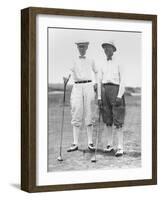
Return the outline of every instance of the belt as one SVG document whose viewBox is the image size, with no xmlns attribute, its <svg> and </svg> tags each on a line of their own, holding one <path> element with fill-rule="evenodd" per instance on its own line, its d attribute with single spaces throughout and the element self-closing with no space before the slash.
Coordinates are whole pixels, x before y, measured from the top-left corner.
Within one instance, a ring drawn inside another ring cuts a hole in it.
<svg viewBox="0 0 161 200">
<path fill-rule="evenodd" d="M 115 86 L 119 86 L 119 84 L 109 83 L 103 83 L 103 85 L 108 85 Z"/>
<path fill-rule="evenodd" d="M 83 81 L 75 81 L 76 84 L 86 83 L 93 82 L 90 80 L 87 80 Z"/>
</svg>

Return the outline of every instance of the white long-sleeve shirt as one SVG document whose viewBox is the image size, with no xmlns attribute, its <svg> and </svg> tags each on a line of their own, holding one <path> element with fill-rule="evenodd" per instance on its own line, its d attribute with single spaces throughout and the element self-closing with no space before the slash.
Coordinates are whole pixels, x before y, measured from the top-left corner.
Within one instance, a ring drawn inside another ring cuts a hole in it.
<svg viewBox="0 0 161 200">
<path fill-rule="evenodd" d="M 104 63 L 100 68 L 99 76 L 98 93 L 98 99 L 101 99 L 101 84 L 111 83 L 119 85 L 119 91 L 117 97 L 121 98 L 123 95 L 125 91 L 123 73 L 123 69 L 118 63 L 115 59 L 109 61 L 106 59 Z"/>
<path fill-rule="evenodd" d="M 84 58 L 79 58 L 79 57 L 75 59 L 74 58 L 73 65 L 70 69 L 72 72 L 73 80 L 76 81 L 80 81 L 93 80 L 93 74 L 94 76 L 94 80 L 95 78 L 94 82 L 96 83 L 98 82 L 97 78 L 98 70 L 93 59 L 90 59 L 86 57 Z"/>
</svg>

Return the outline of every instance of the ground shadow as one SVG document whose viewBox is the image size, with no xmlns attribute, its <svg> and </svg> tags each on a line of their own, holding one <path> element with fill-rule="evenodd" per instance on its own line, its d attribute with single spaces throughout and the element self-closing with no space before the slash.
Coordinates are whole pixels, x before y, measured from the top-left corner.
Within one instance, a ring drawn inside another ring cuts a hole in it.
<svg viewBox="0 0 161 200">
<path fill-rule="evenodd" d="M 107 153 L 103 151 L 105 150 L 102 149 L 97 149 L 96 154 L 98 154 L 104 156 L 114 156 L 115 155 L 115 151 L 111 150 L 113 151 Z M 82 152 L 84 154 L 88 153 L 93 154 L 95 153 L 95 151 L 91 151 L 88 149 L 79 149 L 78 151 Z"/>
<path fill-rule="evenodd" d="M 137 157 L 141 157 L 141 152 L 125 152 L 124 154 L 127 156 L 136 158 Z"/>
</svg>

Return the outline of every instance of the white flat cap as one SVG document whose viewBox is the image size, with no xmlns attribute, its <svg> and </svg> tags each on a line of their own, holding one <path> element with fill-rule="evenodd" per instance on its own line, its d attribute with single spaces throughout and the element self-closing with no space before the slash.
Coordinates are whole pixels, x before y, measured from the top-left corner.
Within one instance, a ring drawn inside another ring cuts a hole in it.
<svg viewBox="0 0 161 200">
<path fill-rule="evenodd" d="M 77 45 L 80 46 L 88 46 L 89 44 L 89 42 L 85 40 L 80 40 L 74 43 Z"/>
<path fill-rule="evenodd" d="M 115 53 L 116 49 L 117 50 L 115 45 L 113 41 L 110 41 L 102 43 L 102 48 L 106 48 L 108 46 L 112 46 Z"/>
</svg>

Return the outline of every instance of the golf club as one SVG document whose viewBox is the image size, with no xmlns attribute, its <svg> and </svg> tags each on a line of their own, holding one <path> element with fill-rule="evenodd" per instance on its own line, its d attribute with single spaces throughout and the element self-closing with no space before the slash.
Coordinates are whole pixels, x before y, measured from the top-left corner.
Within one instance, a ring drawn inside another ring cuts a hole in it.
<svg viewBox="0 0 161 200">
<path fill-rule="evenodd" d="M 99 107 L 99 115 L 98 122 L 98 126 L 96 134 L 96 143 L 94 155 L 91 160 L 91 162 L 96 162 L 97 161 L 96 157 L 98 145 L 98 137 L 100 130 L 100 122 L 101 114 L 101 110 Z"/>
<path fill-rule="evenodd" d="M 66 89 L 66 87 L 71 75 L 69 75 L 68 78 L 63 77 L 64 84 L 64 88 L 63 101 L 62 117 L 61 129 L 60 142 L 60 148 L 59 155 L 57 159 L 59 161 L 63 161 L 62 154 L 62 148 L 63 134 L 64 122 L 64 118 L 65 104 Z"/>
</svg>

